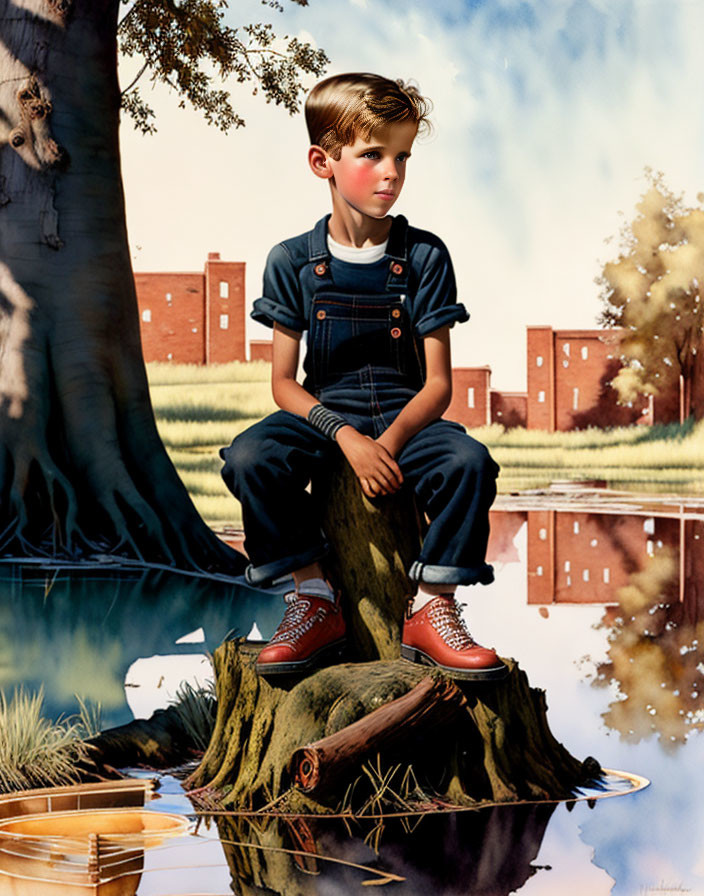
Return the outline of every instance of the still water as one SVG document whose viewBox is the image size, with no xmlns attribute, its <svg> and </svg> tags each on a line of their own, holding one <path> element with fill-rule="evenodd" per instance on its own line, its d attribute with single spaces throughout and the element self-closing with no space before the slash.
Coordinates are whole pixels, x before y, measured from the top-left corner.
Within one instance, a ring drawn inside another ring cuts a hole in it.
<svg viewBox="0 0 704 896">
<path fill-rule="evenodd" d="M 567 804 L 508 807 L 423 819 L 413 832 L 389 824 L 381 836 L 378 858 L 363 841 L 370 828 L 349 833 L 331 824 L 306 822 L 302 831 L 272 824 L 263 829 L 241 820 L 202 821 L 190 836 L 146 853 L 138 894 L 254 893 L 325 894 L 365 892 L 364 881 L 386 882 L 388 892 L 540 896 L 632 896 L 689 892 L 704 896 L 704 699 L 704 509 L 686 504 L 573 496 L 550 499 L 506 498 L 493 514 L 490 554 L 497 576 L 492 586 L 460 589 L 469 627 L 478 640 L 518 659 L 533 686 L 546 690 L 551 730 L 577 758 L 594 755 L 604 767 L 638 773 L 653 782 L 649 788 L 621 797 Z M 270 637 L 281 614 L 281 596 L 239 586 L 162 573 L 71 572 L 0 566 L 0 687 L 9 695 L 16 685 L 44 689 L 46 715 L 76 712 L 76 695 L 102 705 L 103 727 L 120 724 L 166 704 L 183 678 L 203 683 L 210 673 L 205 656 L 230 632 Z M 155 806 L 169 812 L 194 813 L 176 781 L 165 776 Z M 303 838 L 315 841 L 322 859 L 302 871 L 287 851 Z M 379 880 L 371 866 L 391 875 Z"/>
</svg>

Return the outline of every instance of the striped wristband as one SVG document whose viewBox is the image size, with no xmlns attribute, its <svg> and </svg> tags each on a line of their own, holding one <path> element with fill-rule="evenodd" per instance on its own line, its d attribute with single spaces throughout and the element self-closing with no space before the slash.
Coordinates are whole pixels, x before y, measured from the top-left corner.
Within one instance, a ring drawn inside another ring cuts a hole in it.
<svg viewBox="0 0 704 896">
<path fill-rule="evenodd" d="M 343 426 L 348 425 L 346 420 L 340 415 L 328 409 L 321 404 L 316 404 L 309 412 L 307 418 L 308 422 L 330 439 L 334 439 L 337 433 Z"/>
</svg>

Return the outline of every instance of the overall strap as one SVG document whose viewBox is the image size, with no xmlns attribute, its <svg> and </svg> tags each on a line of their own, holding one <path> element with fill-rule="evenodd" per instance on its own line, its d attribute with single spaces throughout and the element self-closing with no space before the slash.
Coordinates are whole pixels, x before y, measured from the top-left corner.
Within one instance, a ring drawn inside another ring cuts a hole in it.
<svg viewBox="0 0 704 896">
<path fill-rule="evenodd" d="M 408 223 L 406 218 L 402 215 L 397 215 L 393 219 L 389 235 L 386 254 L 389 259 L 389 272 L 387 277 L 386 286 L 387 291 L 400 291 L 407 292 L 410 265 L 408 257 L 407 239 Z"/>
<path fill-rule="evenodd" d="M 330 254 L 327 243 L 329 213 L 317 222 L 313 229 L 308 233 L 308 263 L 312 266 L 316 292 L 322 288 L 329 288 L 333 286 L 330 270 Z"/>
<path fill-rule="evenodd" d="M 407 238 L 408 222 L 403 215 L 394 216 L 389 233 L 386 256 L 389 260 L 389 271 L 385 285 L 386 291 L 399 292 L 407 292 L 410 265 L 408 258 Z M 319 220 L 308 235 L 308 262 L 313 268 L 316 291 L 321 288 L 329 288 L 333 286 L 330 270 L 330 254 L 327 243 L 329 214 Z"/>
</svg>

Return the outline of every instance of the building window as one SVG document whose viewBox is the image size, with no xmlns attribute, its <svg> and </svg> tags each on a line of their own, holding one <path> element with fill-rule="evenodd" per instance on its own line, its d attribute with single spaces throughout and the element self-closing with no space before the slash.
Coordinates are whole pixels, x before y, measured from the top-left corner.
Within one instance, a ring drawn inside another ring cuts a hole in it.
<svg viewBox="0 0 704 896">
<path fill-rule="evenodd" d="M 568 358 L 570 355 L 570 342 L 569 344 L 568 342 L 563 344 L 563 352 Z"/>
<path fill-rule="evenodd" d="M 542 367 L 544 360 L 543 356 L 537 356 L 536 359 L 536 366 L 538 367 Z"/>
<path fill-rule="evenodd" d="M 588 347 L 586 346 L 582 346 L 581 350 L 581 354 L 582 360 L 587 360 L 588 358 Z"/>
<path fill-rule="evenodd" d="M 144 309 L 142 312 L 142 321 L 145 322 L 151 322 L 151 310 L 149 309 Z"/>
<path fill-rule="evenodd" d="M 226 281 L 220 281 L 219 286 L 220 298 L 228 299 L 229 295 L 229 283 Z"/>
<path fill-rule="evenodd" d="M 590 574 L 588 569 L 584 569 L 582 577 L 584 582 L 589 582 L 590 578 Z"/>
<path fill-rule="evenodd" d="M 469 387 L 467 391 L 467 399 L 469 408 L 475 408 L 475 390 L 473 387 Z"/>
<path fill-rule="evenodd" d="M 573 390 L 573 410 L 578 410 L 579 402 L 579 390 L 576 386 Z"/>
<path fill-rule="evenodd" d="M 229 323 L 229 314 L 220 314 L 220 328 L 224 330 L 228 329 Z"/>
<path fill-rule="evenodd" d="M 564 562 L 564 572 L 569 573 L 571 569 L 571 564 L 569 560 Z"/>
<path fill-rule="evenodd" d="M 610 567 L 609 569 L 608 567 L 603 569 L 603 580 L 605 584 L 609 584 L 610 580 Z"/>
<path fill-rule="evenodd" d="M 542 566 L 538 566 L 536 570 L 536 574 L 539 576 L 542 576 L 543 574 L 543 568 Z"/>
<path fill-rule="evenodd" d="M 165 295 L 165 297 L 167 304 L 171 305 L 172 301 L 172 295 L 169 291 Z"/>
<path fill-rule="evenodd" d="M 545 541 L 547 538 L 547 529 L 542 527 L 539 531 L 539 539 Z"/>
<path fill-rule="evenodd" d="M 168 353 L 167 356 L 167 360 L 171 360 L 173 359 L 173 355 L 172 353 Z"/>
<path fill-rule="evenodd" d="M 541 391 L 538 392 L 538 399 L 537 399 L 539 403 L 544 403 L 545 401 L 545 392 L 541 390 Z"/>
<path fill-rule="evenodd" d="M 579 534 L 580 528 L 579 522 L 574 520 L 573 525 L 573 533 L 575 534 Z"/>
</svg>

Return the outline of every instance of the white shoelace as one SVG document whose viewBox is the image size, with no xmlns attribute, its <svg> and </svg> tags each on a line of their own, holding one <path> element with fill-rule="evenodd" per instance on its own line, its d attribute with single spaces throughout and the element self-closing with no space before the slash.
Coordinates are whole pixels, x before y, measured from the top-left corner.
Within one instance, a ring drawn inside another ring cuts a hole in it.
<svg viewBox="0 0 704 896">
<path fill-rule="evenodd" d="M 311 602 L 304 597 L 298 595 L 293 591 L 284 596 L 287 606 L 283 618 L 274 635 L 269 643 L 288 643 L 293 645 L 308 631 L 316 624 L 325 619 L 327 613 L 324 606 L 319 607 L 308 619 L 305 618 L 311 606 Z"/>
<path fill-rule="evenodd" d="M 444 599 L 432 606 L 428 612 L 428 619 L 433 627 L 447 645 L 454 650 L 460 650 L 478 646 L 469 632 L 465 622 L 461 615 L 461 607 L 453 600 Z"/>
</svg>

